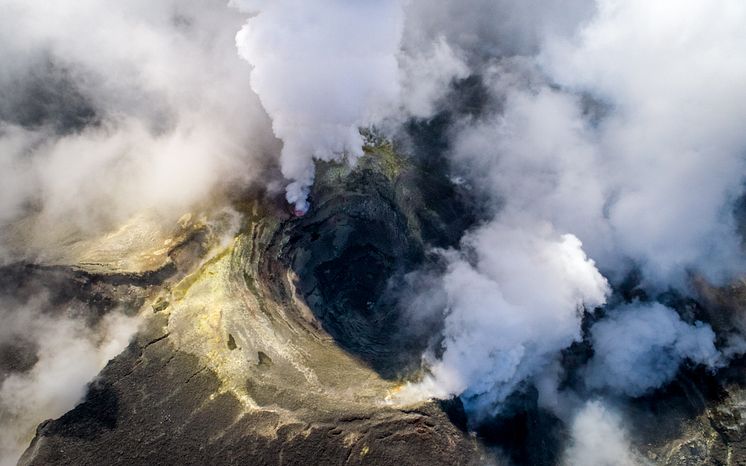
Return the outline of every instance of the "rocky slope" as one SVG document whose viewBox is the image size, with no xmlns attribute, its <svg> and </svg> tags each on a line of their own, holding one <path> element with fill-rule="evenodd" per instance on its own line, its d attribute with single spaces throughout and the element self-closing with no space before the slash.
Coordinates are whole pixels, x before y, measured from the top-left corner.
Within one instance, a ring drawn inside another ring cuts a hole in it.
<svg viewBox="0 0 746 466">
<path fill-rule="evenodd" d="M 373 297 L 384 296 L 388 278 L 422 260 L 426 243 L 443 244 L 457 240 L 459 226 L 445 217 L 455 210 L 453 193 L 445 193 L 436 210 L 424 209 L 424 195 L 416 189 L 411 168 L 385 145 L 354 170 L 332 165 L 320 168 L 320 180 L 313 195 L 314 210 L 304 218 L 293 218 L 272 201 L 249 195 L 235 203 L 242 218 L 238 232 L 203 227 L 180 243 L 181 255 L 172 250 L 160 268 L 135 274 L 149 290 L 144 299 L 148 314 L 143 328 L 124 353 L 111 361 L 90 387 L 84 402 L 61 418 L 43 423 L 19 464 L 475 464 L 483 462 L 483 452 L 474 438 L 465 432 L 458 404 L 427 403 L 414 406 L 392 406 L 386 401 L 412 360 L 402 359 L 393 338 L 396 317 L 383 302 L 372 302 Z M 100 263 L 93 275 L 115 280 Z M 111 299 L 124 296 L 112 289 Z"/>
</svg>

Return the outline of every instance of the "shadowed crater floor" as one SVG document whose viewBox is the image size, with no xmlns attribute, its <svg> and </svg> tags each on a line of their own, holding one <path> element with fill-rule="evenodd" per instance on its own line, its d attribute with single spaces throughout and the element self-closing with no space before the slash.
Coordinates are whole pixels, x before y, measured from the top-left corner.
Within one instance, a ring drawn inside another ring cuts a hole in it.
<svg viewBox="0 0 746 466">
<path fill-rule="evenodd" d="M 417 181 L 422 172 L 412 161 L 401 158 L 384 146 L 361 161 L 354 170 L 332 164 L 319 166 L 316 185 L 311 195 L 313 208 L 306 216 L 287 223 L 283 234 L 276 237 L 286 240 L 279 248 L 279 258 L 297 275 L 298 289 L 326 331 L 345 349 L 368 363 L 383 377 L 396 378 L 416 368 L 427 341 L 410 332 L 406 325 L 401 325 L 402 311 L 396 303 L 396 291 L 405 274 L 421 267 L 430 246 L 446 247 L 455 245 L 468 224 L 468 216 L 456 214 L 467 210 L 460 206 L 462 197 L 445 177 L 433 177 L 426 186 Z M 427 192 L 420 188 L 427 186 Z"/>
</svg>

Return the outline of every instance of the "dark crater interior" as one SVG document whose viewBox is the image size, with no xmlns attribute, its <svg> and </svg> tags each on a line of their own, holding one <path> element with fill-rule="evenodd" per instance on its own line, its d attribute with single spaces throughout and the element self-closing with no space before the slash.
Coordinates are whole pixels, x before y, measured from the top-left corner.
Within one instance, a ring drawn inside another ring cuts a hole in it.
<svg viewBox="0 0 746 466">
<path fill-rule="evenodd" d="M 423 259 L 423 247 L 410 229 L 406 216 L 396 202 L 396 193 L 382 174 L 365 169 L 355 173 L 340 186 L 325 186 L 315 191 L 313 200 L 316 207 L 304 218 L 290 224 L 285 256 L 298 277 L 298 288 L 325 329 L 345 349 L 367 361 L 384 376 L 392 377 L 407 366 L 407 355 L 402 353 L 402 345 L 397 344 L 399 312 L 386 293 L 390 280 L 412 268 Z"/>
<path fill-rule="evenodd" d="M 433 332 L 409 328 L 406 314 L 399 302 L 399 291 L 407 273 L 420 269 L 427 260 L 430 248 L 456 246 L 463 233 L 473 222 L 463 193 L 447 178 L 442 166 L 435 167 L 432 157 L 423 165 L 416 154 L 395 162 L 401 164 L 394 175 L 387 171 L 385 156 L 373 153 L 363 158 L 351 173 L 338 177 L 339 165 L 319 163 L 316 182 L 311 197 L 312 209 L 303 217 L 287 222 L 277 240 L 284 239 L 276 255 L 292 269 L 298 277 L 296 286 L 323 327 L 343 348 L 365 361 L 385 378 L 398 378 L 418 368 L 422 352 Z"/>
</svg>

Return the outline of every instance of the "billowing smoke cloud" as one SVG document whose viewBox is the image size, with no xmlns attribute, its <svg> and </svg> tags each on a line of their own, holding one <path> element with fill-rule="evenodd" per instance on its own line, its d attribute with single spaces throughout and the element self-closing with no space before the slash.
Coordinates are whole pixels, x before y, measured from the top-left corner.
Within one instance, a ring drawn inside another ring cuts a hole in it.
<svg viewBox="0 0 746 466">
<path fill-rule="evenodd" d="M 79 234 L 97 234 L 144 210 L 155 210 L 166 221 L 175 219 L 196 202 L 204 202 L 218 184 L 222 187 L 255 180 L 264 154 L 276 148 L 267 117 L 248 85 L 248 66 L 235 55 L 233 37 L 243 18 L 220 1 L 151 2 L 139 1 L 113 6 L 98 0 L 64 1 L 49 5 L 13 0 L 1 0 L 4 15 L 0 22 L 0 57 L 4 64 L 0 79 L 0 184 L 2 191 L 0 222 L 10 224 L 34 212 L 34 225 L 24 224 L 24 237 L 40 232 L 77 230 Z"/>
<path fill-rule="evenodd" d="M 734 226 L 731 203 L 743 191 L 746 137 L 736 122 L 746 117 L 746 91 L 741 84 L 746 78 L 746 45 L 743 27 L 746 22 L 746 6 L 737 1 L 669 0 L 652 4 L 640 0 L 628 2 L 600 1 L 598 16 L 572 39 L 549 42 L 540 59 L 554 80 L 573 90 L 589 93 L 609 107 L 609 113 L 597 130 L 598 146 L 603 158 L 600 164 L 609 194 L 606 215 L 612 228 L 615 247 L 638 262 L 649 280 L 677 281 L 688 267 L 719 281 L 743 269 L 743 256 Z"/>
<path fill-rule="evenodd" d="M 437 112 L 436 104 L 446 95 L 450 85 L 454 80 L 463 79 L 469 76 L 470 72 L 463 60 L 449 45 L 442 37 L 423 50 L 417 49 L 402 53 L 400 57 L 402 88 L 402 105 L 407 115 L 422 118 L 430 117 Z"/>
<path fill-rule="evenodd" d="M 409 0 L 406 5 L 405 46 L 412 49 L 425 47 L 434 40 L 442 36 L 453 48 L 468 52 L 470 65 L 479 68 L 482 61 L 497 57 L 517 55 L 532 55 L 538 51 L 548 33 L 563 35 L 571 34 L 580 23 L 591 18 L 596 10 L 594 0 L 525 0 L 520 2 L 509 0 Z"/>
<path fill-rule="evenodd" d="M 480 195 L 497 214 L 500 221 L 512 222 L 514 218 L 529 218 L 550 223 L 564 233 L 570 232 L 578 236 L 592 256 L 605 263 L 611 251 L 599 238 L 609 236 L 609 227 L 604 218 L 606 188 L 598 172 L 597 162 L 599 154 L 589 127 L 579 107 L 579 98 L 552 89 L 542 83 L 534 84 L 539 77 L 533 67 L 518 62 L 492 68 L 486 78 L 502 101 L 503 111 L 476 122 L 466 121 L 455 136 L 452 158 L 456 170 L 472 182 Z"/>
<path fill-rule="evenodd" d="M 403 392 L 402 397 L 462 396 L 470 413 L 481 416 L 497 413 L 510 393 L 537 380 L 560 404 L 558 354 L 581 339 L 583 317 L 605 303 L 613 288 L 632 270 L 640 271 L 641 287 L 654 299 L 646 304 L 614 305 L 588 334 L 595 354 L 580 372 L 591 392 L 638 396 L 666 384 L 686 362 L 717 368 L 724 363 L 709 325 L 684 322 L 677 312 L 653 301 L 659 290 L 673 288 L 685 294 L 692 273 L 719 284 L 744 271 L 743 255 L 732 212 L 733 202 L 743 191 L 746 133 L 739 127 L 746 115 L 746 6 L 738 0 L 591 1 L 393 0 L 370 1 L 233 0 L 229 9 L 223 0 L 133 1 L 67 0 L 46 4 L 16 0 L 0 0 L 0 184 L 0 261 L 31 257 L 27 238 L 43 237 L 46 248 L 106 231 L 145 210 L 155 210 L 166 222 L 219 189 L 256 180 L 265 154 L 281 152 L 281 172 L 289 181 L 287 199 L 305 213 L 315 160 L 353 160 L 364 152 L 359 128 L 409 116 L 428 118 L 444 104 L 453 80 L 478 74 L 491 98 L 479 116 L 465 117 L 451 128 L 452 169 L 472 186 L 486 213 L 483 223 L 465 236 L 459 251 L 444 251 L 445 272 L 425 285 L 442 290 L 437 299 L 413 298 L 413 312 L 442 316 L 444 337 L 424 358 L 429 374 Z M 0 400 L 16 420 L 52 415 L 79 398 L 84 384 L 110 354 L 104 342 L 130 334 L 131 322 L 91 329 L 70 318 L 37 322 L 38 360 L 29 373 L 8 377 L 0 390 Z M 623 464 L 635 464 L 619 419 L 600 404 L 591 401 L 570 422 L 574 440 L 567 453 L 567 464 L 612 464 L 611 452 Z M 85 351 L 89 357 L 71 375 L 70 392 L 50 393 L 49 377 L 71 356 Z M 15 397 L 24 386 L 45 410 L 24 415 Z M 60 232 L 55 242 L 41 233 Z"/>
<path fill-rule="evenodd" d="M 633 304 L 615 309 L 611 315 L 591 327 L 594 355 L 586 368 L 585 381 L 588 386 L 630 396 L 639 396 L 663 385 L 675 376 L 681 364 L 686 360 L 714 369 L 723 363 L 722 356 L 715 347 L 715 335 L 710 326 L 698 321 L 692 325 L 683 322 L 675 311 L 658 303 L 645 304 Z"/>
<path fill-rule="evenodd" d="M 571 424 L 570 432 L 571 436 L 571 441 L 564 455 L 563 464 L 569 466 L 635 466 L 648 464 L 640 455 L 634 452 L 619 415 L 612 411 L 600 401 L 590 401 L 578 412 Z"/>
<path fill-rule="evenodd" d="M 98 0 L 66 0 L 50 3 L 0 0 L 0 169 L 0 265 L 19 261 L 44 262 L 93 238 L 99 238 L 127 223 L 136 222 L 147 239 L 149 225 L 140 225 L 140 218 L 148 218 L 168 232 L 175 227 L 176 219 L 199 203 L 210 206 L 222 192 L 254 182 L 262 175 L 266 156 L 277 151 L 280 144 L 272 134 L 270 121 L 249 85 L 249 66 L 236 55 L 234 37 L 245 18 L 221 0 L 185 0 L 109 2 Z M 83 397 L 86 385 L 111 358 L 123 349 L 136 328 L 137 320 L 115 310 L 97 320 L 97 312 L 78 302 L 68 310 L 43 299 L 52 285 L 40 282 L 33 292 L 38 297 L 28 302 L 0 295 L 0 370 L 0 464 L 14 464 L 32 437 L 37 423 L 70 410 Z M 12 274 L 2 268 L 4 289 L 12 290 Z"/>
<path fill-rule="evenodd" d="M 271 117 L 274 132 L 283 142 L 281 165 L 283 174 L 292 181 L 287 188 L 287 199 L 302 213 L 308 209 L 307 196 L 314 177 L 313 159 L 326 160 L 354 159 L 363 155 L 363 141 L 358 128 L 373 125 L 398 105 L 400 91 L 397 57 L 400 42 L 403 16 L 400 0 L 384 0 L 373 2 L 352 2 L 341 0 L 310 2 L 299 0 L 232 0 L 232 4 L 254 14 L 237 35 L 236 40 L 240 55 L 252 64 L 251 85 Z"/>
<path fill-rule="evenodd" d="M 109 360 L 125 348 L 138 326 L 138 319 L 114 312 L 107 315 L 93 327 L 89 326 L 80 310 L 70 309 L 64 312 L 55 311 L 54 315 L 43 311 L 52 307 L 44 298 L 39 297 L 25 304 L 3 302 L 0 312 L 4 325 L 0 333 L 0 342 L 2 346 L 22 343 L 19 347 L 12 349 L 15 353 L 33 355 L 34 363 L 27 371 L 0 373 L 0 465 L 7 466 L 14 465 L 34 434 L 37 425 L 46 419 L 59 416 L 72 408 L 85 394 L 86 386 Z"/>
<path fill-rule="evenodd" d="M 593 6 L 579 1 L 564 13 L 505 6 L 505 15 L 523 19 L 510 24 L 524 32 L 511 41 L 507 29 L 476 37 L 469 35 L 485 22 L 464 16 L 450 22 L 455 3 L 439 2 L 413 7 L 436 12 L 425 20 L 409 19 L 416 33 L 406 33 L 407 40 L 446 41 L 451 50 L 481 76 L 492 102 L 479 117 L 467 117 L 453 128 L 451 155 L 454 171 L 468 181 L 488 212 L 486 225 L 467 235 L 460 253 L 449 253 L 441 280 L 448 297 L 440 309 L 445 323 L 443 341 L 424 359 L 433 374 L 409 388 L 407 393 L 460 394 L 473 414 L 497 413 L 505 396 L 525 382 L 538 381 L 557 390 L 557 356 L 581 335 L 582 311 L 604 303 L 607 289 L 602 274 L 616 287 L 633 271 L 639 272 L 640 287 L 653 297 L 670 287 L 687 294 L 692 273 L 721 284 L 743 272 L 745 263 L 733 213 L 734 200 L 742 194 L 746 139 L 737 122 L 745 119 L 746 95 L 741 84 L 746 78 L 746 7 L 734 1 L 630 2 L 599 0 Z M 716 368 L 726 361 L 715 346 L 715 334 L 705 323 L 686 324 L 674 310 L 654 302 L 618 306 L 591 329 L 594 355 L 584 372 L 588 389 L 637 397 L 669 382 L 685 362 Z M 410 302 L 419 307 L 433 302 L 415 299 Z"/>
<path fill-rule="evenodd" d="M 467 254 L 450 253 L 448 270 L 438 285 L 444 288 L 447 298 L 443 350 L 439 357 L 431 356 L 429 362 L 432 373 L 423 381 L 404 390 L 401 396 L 408 397 L 422 393 L 443 397 L 461 395 L 470 411 L 476 414 L 490 412 L 515 390 L 519 384 L 552 362 L 554 355 L 580 338 L 580 324 L 584 311 L 604 303 L 608 289 L 607 283 L 581 249 L 581 242 L 572 235 L 559 235 L 547 225 L 525 224 L 510 227 L 494 221 L 470 235 L 463 241 Z M 475 256 L 471 263 L 467 257 L 470 252 Z"/>
</svg>

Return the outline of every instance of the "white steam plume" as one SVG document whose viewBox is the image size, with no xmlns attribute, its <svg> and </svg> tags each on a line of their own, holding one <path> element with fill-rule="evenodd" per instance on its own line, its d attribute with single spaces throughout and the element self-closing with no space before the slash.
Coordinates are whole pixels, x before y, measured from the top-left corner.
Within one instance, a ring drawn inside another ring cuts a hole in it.
<svg viewBox="0 0 746 466">
<path fill-rule="evenodd" d="M 590 401 L 585 404 L 572 421 L 570 429 L 571 438 L 570 443 L 564 454 L 562 464 L 566 466 L 640 466 L 648 463 L 640 455 L 634 452 L 621 418 L 618 414 L 612 411 L 600 401 Z"/>
<path fill-rule="evenodd" d="M 464 248 L 474 254 L 474 263 L 470 263 L 464 254 L 448 253 L 449 269 L 436 286 L 442 286 L 446 294 L 445 338 L 442 356 L 429 358 L 431 373 L 421 382 L 407 387 L 400 395 L 405 399 L 422 395 L 442 397 L 461 395 L 469 411 L 477 415 L 494 412 L 499 409 L 499 404 L 524 381 L 551 363 L 555 354 L 580 338 L 580 324 L 584 312 L 604 303 L 608 289 L 606 281 L 582 251 L 580 241 L 572 235 L 558 235 L 549 225 L 533 224 L 508 226 L 496 221 L 474 232 L 464 240 Z"/>
<path fill-rule="evenodd" d="M 654 295 L 670 286 L 686 294 L 688 274 L 696 272 L 719 284 L 743 272 L 745 262 L 732 211 L 734 200 L 743 192 L 746 134 L 738 126 L 746 117 L 746 7 L 741 2 L 692 0 L 659 2 L 598 0 L 546 18 L 539 10 L 508 8 L 526 34 L 501 48 L 493 37 L 506 37 L 508 28 L 483 38 L 470 36 L 479 21 L 449 21 L 456 2 L 439 2 L 417 7 L 437 11 L 418 25 L 416 40 L 445 41 L 481 76 L 496 105 L 477 118 L 469 117 L 455 127 L 451 155 L 455 171 L 464 176 L 493 213 L 488 225 L 469 235 L 462 255 L 451 255 L 448 269 L 441 278 L 448 293 L 443 346 L 425 358 L 434 374 L 414 388 L 439 396 L 457 393 L 478 413 L 499 411 L 499 404 L 520 380 L 548 380 L 547 371 L 557 371 L 552 361 L 579 336 L 581 319 L 570 318 L 573 306 L 602 304 L 605 289 L 578 286 L 599 270 L 616 285 L 632 270 L 641 270 L 642 287 Z M 595 356 L 587 373 L 594 388 L 635 396 L 669 382 L 685 360 L 717 368 L 723 362 L 710 326 L 685 324 L 672 309 L 654 304 L 610 310 L 609 319 L 596 324 Z M 575 267 L 551 265 L 562 263 L 560 249 L 533 244 L 530 248 L 485 231 L 511 231 L 510 236 L 531 242 L 542 225 L 549 225 L 548 245 L 562 238 L 577 238 Z M 614 371 L 614 361 L 637 361 L 616 368 L 625 372 L 616 387 L 593 382 Z M 521 284 L 506 305 L 505 285 L 512 280 Z M 615 345 L 608 341 L 627 337 L 638 345 Z M 499 264 L 505 270 L 496 276 L 486 264 Z M 645 326 L 659 329 L 654 337 L 646 338 Z M 547 251 L 556 257 L 537 256 L 537 251 Z M 515 321 L 518 328 L 503 333 Z"/>
<path fill-rule="evenodd" d="M 220 0 L 147 2 L 142 0 L 113 5 L 101 0 L 61 1 L 49 5 L 17 0 L 0 0 L 0 58 L 4 65 L 0 71 L 0 191 L 0 229 L 33 212 L 37 222 L 25 234 L 73 228 L 81 235 L 99 233 L 144 210 L 156 210 L 166 222 L 175 220 L 195 203 L 205 201 L 216 188 L 254 181 L 264 153 L 275 148 L 269 120 L 249 86 L 244 62 L 236 56 L 233 37 L 243 18 Z"/>
<path fill-rule="evenodd" d="M 182 0 L 109 2 L 102 0 L 62 0 L 50 3 L 0 0 L 0 183 L 0 263 L 43 260 L 45 256 L 119 228 L 129 220 L 148 217 L 169 232 L 178 217 L 198 203 L 209 203 L 214 192 L 256 181 L 267 154 L 277 151 L 278 142 L 271 132 L 270 121 L 250 87 L 245 62 L 236 55 L 234 36 L 245 17 L 228 7 L 224 0 Z M 21 304 L 0 295 L 0 350 L 23 354 L 26 349 L 39 360 L 27 371 L 0 374 L 0 464 L 14 464 L 40 421 L 63 414 L 81 400 L 87 384 L 111 357 L 123 350 L 138 321 L 113 311 L 92 327 L 86 317 L 89 309 L 53 310 L 42 300 Z M 44 283 L 35 292 L 45 295 Z"/>
<path fill-rule="evenodd" d="M 0 466 L 14 465 L 32 438 L 37 425 L 46 419 L 58 417 L 74 407 L 85 395 L 87 383 L 92 380 L 108 361 L 124 349 L 136 331 L 139 321 L 136 317 L 128 317 L 117 312 L 108 313 L 93 329 L 81 317 L 71 317 L 70 312 L 53 316 L 42 310 L 51 306 L 42 297 L 23 305 L 2 303 L 3 328 L 0 334 L 0 343 L 10 342 L 20 337 L 24 343 L 23 351 L 35 351 L 37 361 L 28 372 L 12 372 L 0 382 Z"/>
<path fill-rule="evenodd" d="M 572 0 L 465 0 L 356 1 L 236 0 L 230 3 L 253 15 L 248 21 L 219 0 L 144 1 L 62 0 L 49 5 L 19 0 L 0 0 L 0 127 L 0 235 L 31 213 L 38 218 L 29 234 L 65 223 L 84 232 L 108 228 L 146 208 L 160 209 L 165 218 L 208 196 L 218 184 L 252 180 L 263 152 L 277 152 L 276 135 L 283 143 L 281 169 L 290 182 L 287 199 L 302 213 L 313 177 L 313 159 L 355 158 L 363 154 L 359 130 L 402 110 L 422 119 L 432 115 L 453 80 L 478 72 L 496 106 L 455 126 L 451 158 L 489 208 L 487 221 L 464 238 L 462 251 L 446 253 L 447 271 L 433 284 L 445 290 L 444 346 L 426 355 L 432 373 L 405 391 L 405 396 L 462 395 L 472 413 L 490 414 L 522 383 L 555 377 L 558 353 L 580 338 L 582 314 L 605 302 L 609 289 L 599 269 L 614 285 L 634 267 L 642 272 L 642 287 L 653 292 L 670 287 L 685 291 L 689 271 L 721 283 L 744 270 L 743 255 L 731 213 L 734 199 L 742 193 L 746 133 L 739 127 L 746 114 L 746 6 L 740 0 Z M 635 396 L 665 384 L 686 360 L 715 367 L 722 363 L 709 326 L 685 324 L 674 311 L 653 302 L 611 309 L 590 334 L 595 353 L 584 373 L 591 389 Z M 626 442 L 618 421 L 602 407 L 590 404 L 573 424 L 576 441 L 567 458 L 594 458 L 595 443 L 583 444 L 584 432 L 597 428 L 623 459 Z M 58 122 L 44 115 L 48 89 L 59 89 Z M 235 52 L 235 44 L 253 67 L 251 71 Z M 600 381 L 606 374 L 615 374 L 619 384 Z M 416 299 L 412 301 L 427 307 L 438 300 Z M 7 260 L 6 244 L 0 241 L 0 258 Z"/>
<path fill-rule="evenodd" d="M 436 104 L 445 96 L 451 82 L 468 77 L 470 73 L 469 68 L 453 48 L 441 36 L 438 40 L 424 50 L 415 49 L 401 54 L 400 59 L 402 86 L 402 105 L 406 114 L 413 117 L 426 118 L 430 117 L 437 112 Z"/>
<path fill-rule="evenodd" d="M 715 369 L 724 363 L 723 357 L 714 345 L 715 335 L 710 326 L 701 322 L 691 325 L 683 322 L 675 311 L 658 303 L 632 304 L 615 309 L 608 317 L 595 324 L 591 330 L 594 355 L 585 369 L 584 380 L 589 388 L 609 390 L 613 393 L 631 396 L 639 396 L 662 386 L 676 375 L 681 364 L 686 360 Z"/>
<path fill-rule="evenodd" d="M 531 55 L 538 51 L 547 33 L 571 34 L 580 23 L 591 18 L 596 10 L 593 0 L 449 0 L 408 0 L 405 5 L 406 10 L 405 45 L 412 49 L 423 49 L 442 36 L 452 48 L 469 52 L 471 65 L 478 67 L 480 61 L 500 56 Z"/>
<path fill-rule="evenodd" d="M 302 213 L 308 209 L 307 196 L 314 177 L 313 160 L 338 160 L 346 157 L 352 160 L 363 155 L 363 140 L 358 129 L 375 123 L 397 106 L 400 92 L 397 56 L 400 44 L 403 14 L 399 0 L 384 0 L 372 2 L 337 0 L 314 2 L 299 0 L 233 0 L 231 4 L 254 14 L 237 35 L 236 42 L 240 55 L 252 64 L 251 85 L 271 117 L 274 134 L 283 141 L 281 164 L 283 175 L 292 181 L 287 188 L 287 199 Z"/>
<path fill-rule="evenodd" d="M 639 0 L 624 2 L 601 0 L 598 15 L 572 39 L 548 41 L 540 60 L 552 78 L 574 90 L 589 93 L 608 105 L 609 113 L 600 123 L 596 135 L 609 197 L 606 212 L 613 234 L 612 240 L 616 248 L 638 262 L 649 280 L 675 284 L 691 267 L 713 280 L 721 281 L 744 269 L 744 261 L 732 214 L 732 201 L 742 193 L 746 163 L 746 135 L 737 123 L 746 117 L 746 90 L 742 84 L 746 78 L 746 5 L 736 0 L 666 0 L 652 3 Z"/>
</svg>

